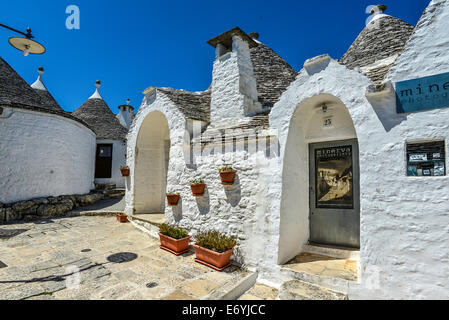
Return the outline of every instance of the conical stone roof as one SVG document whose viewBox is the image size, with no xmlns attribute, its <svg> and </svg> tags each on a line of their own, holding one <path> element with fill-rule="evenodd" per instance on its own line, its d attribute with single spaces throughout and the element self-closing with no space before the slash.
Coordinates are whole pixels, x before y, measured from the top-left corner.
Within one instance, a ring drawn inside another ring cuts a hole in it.
<svg viewBox="0 0 449 320">
<path fill-rule="evenodd" d="M 43 67 L 39 67 L 38 71 L 39 73 L 38 79 L 34 82 L 31 86 L 34 90 L 40 97 L 42 102 L 46 107 L 54 110 L 61 111 L 63 110 L 48 90 L 43 82 L 42 77 L 44 71 Z"/>
<path fill-rule="evenodd" d="M 97 87 L 97 89 L 93 95 L 77 109 L 72 114 L 72 115 L 84 121 L 93 129 L 96 134 L 98 139 L 118 140 L 122 141 L 126 140 L 127 129 L 122 126 L 116 116 L 111 110 L 101 96 Z"/>
<path fill-rule="evenodd" d="M 22 106 L 42 108 L 47 108 L 43 103 L 41 98 L 15 70 L 4 60 L 0 56 L 0 105 L 9 106 Z"/>
<path fill-rule="evenodd" d="M 339 62 L 351 69 L 355 69 L 365 74 L 374 82 L 382 82 L 391 67 L 393 66 L 394 62 L 402 51 L 413 32 L 414 27 L 400 19 L 381 13 L 374 16 L 370 23 L 365 27 Z"/>
</svg>

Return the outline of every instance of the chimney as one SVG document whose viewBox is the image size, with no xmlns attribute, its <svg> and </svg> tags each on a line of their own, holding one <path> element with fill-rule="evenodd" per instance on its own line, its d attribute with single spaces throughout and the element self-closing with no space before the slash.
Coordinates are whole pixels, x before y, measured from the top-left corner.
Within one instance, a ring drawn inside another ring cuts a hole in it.
<svg viewBox="0 0 449 320">
<path fill-rule="evenodd" d="M 216 48 L 216 59 L 213 67 L 211 101 L 211 124 L 218 123 L 225 121 L 243 119 L 248 116 L 254 115 L 257 111 L 262 110 L 262 106 L 258 101 L 258 95 L 250 53 L 250 48 L 256 47 L 259 44 L 239 28 L 236 27 L 208 41 L 209 44 Z"/>
<path fill-rule="evenodd" d="M 127 99 L 127 104 L 118 106 L 119 110 L 120 110 L 118 116 L 117 114 L 117 119 L 118 119 L 121 125 L 128 129 L 130 128 L 132 121 L 135 116 L 134 111 L 133 113 L 134 108 L 129 104 L 131 99 Z"/>
</svg>

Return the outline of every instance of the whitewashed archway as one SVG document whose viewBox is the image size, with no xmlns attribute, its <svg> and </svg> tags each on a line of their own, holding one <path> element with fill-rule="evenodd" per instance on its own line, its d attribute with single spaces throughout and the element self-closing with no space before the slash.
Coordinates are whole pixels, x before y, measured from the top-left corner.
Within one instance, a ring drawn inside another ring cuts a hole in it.
<svg viewBox="0 0 449 320">
<path fill-rule="evenodd" d="M 163 213 L 165 210 L 165 198 L 170 149 L 170 139 L 168 121 L 162 112 L 158 111 L 153 111 L 147 115 L 140 127 L 136 143 L 134 170 L 134 192 L 135 213 L 139 214 L 158 213 Z"/>
<path fill-rule="evenodd" d="M 310 206 L 309 195 L 312 184 L 309 180 L 309 144 L 313 143 L 337 141 L 341 140 L 356 139 L 357 135 L 350 115 L 345 105 L 337 97 L 327 94 L 320 94 L 305 100 L 298 105 L 291 119 L 287 141 L 285 147 L 283 163 L 281 211 L 281 224 L 280 237 L 281 243 L 290 246 L 292 251 L 300 251 L 302 246 L 309 241 L 309 218 Z M 328 128 L 324 124 L 325 119 L 329 119 L 333 122 Z M 324 104 L 329 109 L 323 114 L 322 108 Z"/>
</svg>

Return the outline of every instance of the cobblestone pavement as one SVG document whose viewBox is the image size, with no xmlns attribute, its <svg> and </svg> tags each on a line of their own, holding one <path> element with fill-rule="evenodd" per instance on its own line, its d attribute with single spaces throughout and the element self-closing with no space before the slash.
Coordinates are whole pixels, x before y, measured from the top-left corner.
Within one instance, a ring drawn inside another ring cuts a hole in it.
<svg viewBox="0 0 449 320">
<path fill-rule="evenodd" d="M 279 291 L 277 289 L 263 284 L 257 283 L 249 290 L 238 299 L 239 300 L 278 300 Z"/>
<path fill-rule="evenodd" d="M 231 288 L 249 274 L 233 266 L 220 273 L 194 262 L 194 250 L 178 257 L 159 249 L 159 241 L 137 230 L 130 224 L 119 224 L 114 217 L 80 216 L 5 225 L 0 226 L 0 299 L 124 299 L 128 300 L 133 299 L 204 299 L 217 297 Z M 78 279 L 81 285 L 76 286 Z"/>
</svg>

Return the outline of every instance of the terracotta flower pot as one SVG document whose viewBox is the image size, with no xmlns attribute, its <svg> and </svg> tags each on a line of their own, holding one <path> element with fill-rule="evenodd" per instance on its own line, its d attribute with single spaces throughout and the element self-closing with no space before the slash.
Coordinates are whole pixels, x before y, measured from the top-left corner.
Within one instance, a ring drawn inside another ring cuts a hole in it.
<svg viewBox="0 0 449 320">
<path fill-rule="evenodd" d="M 130 169 L 129 168 L 123 169 L 124 168 L 120 169 L 123 177 L 128 177 L 130 173 Z"/>
<path fill-rule="evenodd" d="M 190 236 L 185 237 L 187 238 L 179 239 L 180 240 L 161 234 L 163 233 L 159 233 L 161 244 L 160 248 L 170 252 L 176 255 L 180 255 L 188 251 L 189 249 Z"/>
<path fill-rule="evenodd" d="M 176 194 L 169 194 L 168 196 L 167 194 L 167 199 L 169 207 L 170 206 L 177 206 L 180 198 L 180 195 Z"/>
<path fill-rule="evenodd" d="M 237 171 L 223 171 L 219 173 L 221 174 L 220 175 L 221 179 L 223 185 L 233 185 L 234 183 L 236 172 Z"/>
<path fill-rule="evenodd" d="M 219 253 L 202 247 L 195 244 L 194 246 L 196 255 L 195 261 L 202 264 L 212 268 L 217 271 L 221 271 L 225 269 L 230 266 L 230 259 L 233 252 L 233 249 L 227 251 L 223 253 Z"/>
<path fill-rule="evenodd" d="M 206 184 L 192 184 L 191 187 L 193 195 L 194 196 L 198 197 L 204 195 Z"/>
<path fill-rule="evenodd" d="M 121 223 L 124 223 L 128 222 L 127 217 L 127 215 L 117 215 L 116 218 L 117 216 L 117 221 Z"/>
</svg>

